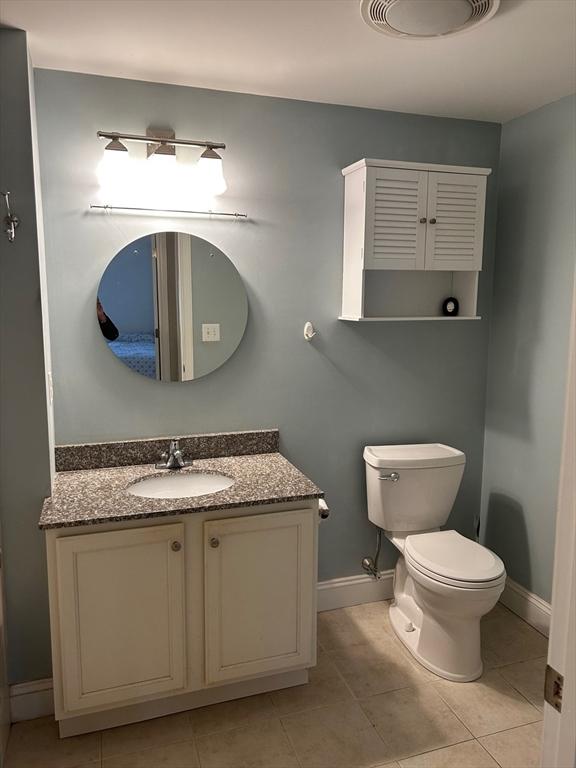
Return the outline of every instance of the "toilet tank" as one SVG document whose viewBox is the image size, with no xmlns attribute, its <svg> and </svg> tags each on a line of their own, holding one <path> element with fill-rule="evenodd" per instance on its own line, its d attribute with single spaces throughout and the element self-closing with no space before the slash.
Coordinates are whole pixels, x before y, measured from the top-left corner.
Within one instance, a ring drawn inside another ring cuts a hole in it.
<svg viewBox="0 0 576 768">
<path fill-rule="evenodd" d="M 364 450 L 367 486 L 368 515 L 371 522 L 389 532 L 425 531 L 440 527 L 447 521 L 460 485 L 465 465 L 465 454 L 460 450 L 441 444 L 434 444 L 366 446 Z"/>
</svg>

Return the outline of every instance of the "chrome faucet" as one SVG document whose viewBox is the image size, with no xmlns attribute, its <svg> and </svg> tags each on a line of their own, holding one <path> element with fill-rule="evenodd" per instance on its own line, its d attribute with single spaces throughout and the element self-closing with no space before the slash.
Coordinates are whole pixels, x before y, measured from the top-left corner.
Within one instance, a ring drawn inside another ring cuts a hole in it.
<svg viewBox="0 0 576 768">
<path fill-rule="evenodd" d="M 155 465 L 157 469 L 162 469 L 177 470 L 192 465 L 192 461 L 184 460 L 182 452 L 177 438 L 173 438 L 170 442 L 168 450 L 161 454 L 162 463 L 158 463 Z"/>
</svg>

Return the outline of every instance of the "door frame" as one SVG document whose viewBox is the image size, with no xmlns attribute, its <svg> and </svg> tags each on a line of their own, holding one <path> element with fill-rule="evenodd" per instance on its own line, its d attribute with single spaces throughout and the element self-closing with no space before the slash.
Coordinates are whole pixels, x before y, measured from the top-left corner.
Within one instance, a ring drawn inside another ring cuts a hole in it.
<svg viewBox="0 0 576 768">
<path fill-rule="evenodd" d="M 153 235 L 153 248 L 155 268 L 155 320 L 157 324 L 155 334 L 155 344 L 157 352 L 157 379 L 170 381 L 171 373 L 170 318 L 169 320 L 168 297 L 167 248 L 165 232 Z"/>
<path fill-rule="evenodd" d="M 576 608 L 576 378 L 576 278 L 575 274 L 573 294 L 563 441 L 556 525 L 551 625 L 547 664 L 564 676 L 561 713 L 545 702 L 544 707 L 544 722 L 541 761 L 542 768 L 573 768 L 576 764 L 576 736 L 574 725 L 576 718 Z"/>
<path fill-rule="evenodd" d="M 189 234 L 178 233 L 176 257 L 177 275 L 178 318 L 180 354 L 179 360 L 181 381 L 193 380 L 194 376 L 194 339 L 193 316 L 193 302 L 192 283 L 193 279 L 192 260 L 192 240 Z"/>
</svg>

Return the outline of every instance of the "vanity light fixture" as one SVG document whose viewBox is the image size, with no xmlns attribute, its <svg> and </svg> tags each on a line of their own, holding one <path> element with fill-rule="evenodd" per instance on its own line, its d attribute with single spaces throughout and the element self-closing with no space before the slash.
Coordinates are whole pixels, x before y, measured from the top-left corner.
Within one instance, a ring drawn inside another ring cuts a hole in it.
<svg viewBox="0 0 576 768">
<path fill-rule="evenodd" d="M 106 188 L 114 194 L 121 189 L 126 202 L 120 205 L 101 204 L 89 206 L 106 210 L 177 212 L 182 213 L 231 216 L 235 218 L 247 218 L 245 214 L 195 210 L 191 211 L 182 210 L 177 204 L 179 198 L 191 196 L 197 200 L 205 195 L 212 197 L 220 195 L 226 191 L 227 186 L 223 171 L 222 155 L 218 152 L 226 148 L 224 143 L 208 140 L 178 139 L 171 129 L 149 128 L 145 135 L 103 131 L 96 132 L 98 137 L 109 141 L 105 148 L 104 157 L 98 171 L 101 187 Z M 184 166 L 176 165 L 176 147 L 197 147 L 205 149 L 188 176 Z M 117 158 L 129 160 L 129 154 L 123 142 L 143 143 L 147 145 L 147 160 L 143 162 L 134 160 L 134 173 L 121 161 L 112 162 Z M 157 205 L 159 198 L 163 199 L 161 205 Z M 169 201 L 177 205 L 164 205 Z M 148 191 L 142 196 L 143 189 Z"/>
<path fill-rule="evenodd" d="M 205 148 L 198 162 L 195 172 L 196 178 L 200 186 L 200 190 L 214 196 L 222 194 L 227 188 L 223 173 L 222 158 L 215 150 L 222 150 L 227 147 L 224 143 L 206 140 L 177 139 L 172 129 L 163 130 L 150 128 L 145 135 L 100 131 L 96 132 L 98 137 L 111 140 L 105 149 L 126 149 L 121 141 L 147 143 L 148 158 L 157 160 L 176 156 L 176 147 L 201 147 Z"/>
</svg>

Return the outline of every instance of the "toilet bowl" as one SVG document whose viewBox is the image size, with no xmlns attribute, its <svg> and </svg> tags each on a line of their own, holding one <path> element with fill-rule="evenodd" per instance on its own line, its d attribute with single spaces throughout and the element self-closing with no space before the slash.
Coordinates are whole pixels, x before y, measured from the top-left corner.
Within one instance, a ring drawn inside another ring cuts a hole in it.
<svg viewBox="0 0 576 768">
<path fill-rule="evenodd" d="M 391 623 L 398 637 L 420 663 L 433 672 L 449 680 L 465 682 L 478 678 L 482 673 L 480 638 L 480 619 L 494 607 L 503 590 L 506 576 L 502 561 L 489 550 L 453 531 L 449 530 L 408 536 L 397 563 L 395 575 L 394 604 L 390 610 Z"/>
<path fill-rule="evenodd" d="M 503 562 L 490 550 L 452 530 L 438 530 L 448 518 L 462 478 L 465 461 L 463 452 L 440 444 L 398 446 L 370 446 L 365 449 L 369 518 L 381 527 L 399 552 L 394 581 L 394 602 L 390 609 L 391 624 L 399 639 L 422 665 L 443 678 L 463 682 L 477 679 L 482 673 L 480 638 L 480 619 L 494 607 L 504 588 L 506 574 Z"/>
</svg>

